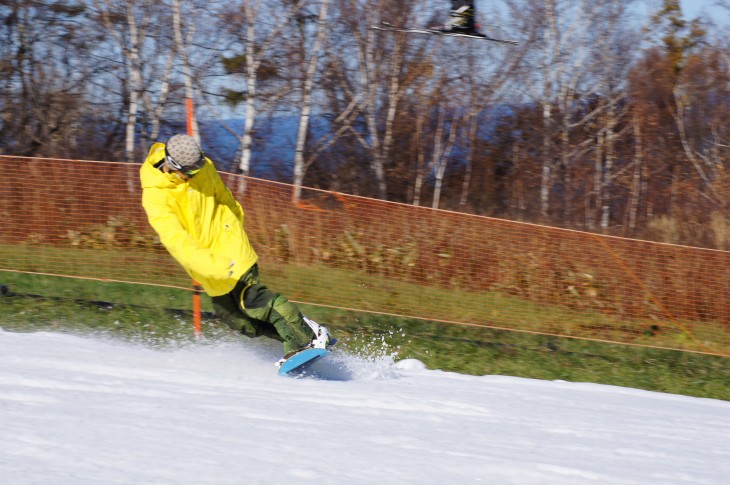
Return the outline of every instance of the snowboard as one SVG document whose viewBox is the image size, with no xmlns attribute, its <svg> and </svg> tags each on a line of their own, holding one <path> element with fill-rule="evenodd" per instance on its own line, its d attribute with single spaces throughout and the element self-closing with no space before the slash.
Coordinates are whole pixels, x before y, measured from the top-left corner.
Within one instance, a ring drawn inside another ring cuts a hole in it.
<svg viewBox="0 0 730 485">
<path fill-rule="evenodd" d="M 456 37 L 461 37 L 484 40 L 499 43 L 513 45 L 518 45 L 517 41 L 493 38 L 482 34 L 477 34 L 463 33 L 452 31 L 447 31 L 438 29 L 430 28 L 421 29 L 417 28 L 400 28 L 384 21 L 380 26 L 371 26 L 371 29 L 383 31 L 398 32 L 422 34 L 429 34 Z"/>
<path fill-rule="evenodd" d="M 331 342 L 327 349 L 321 348 L 310 348 L 297 353 L 282 363 L 278 370 L 278 374 L 282 376 L 287 375 L 293 376 L 300 375 L 308 369 L 313 364 L 330 353 L 332 346 L 336 343 L 336 339 L 331 339 Z"/>
</svg>

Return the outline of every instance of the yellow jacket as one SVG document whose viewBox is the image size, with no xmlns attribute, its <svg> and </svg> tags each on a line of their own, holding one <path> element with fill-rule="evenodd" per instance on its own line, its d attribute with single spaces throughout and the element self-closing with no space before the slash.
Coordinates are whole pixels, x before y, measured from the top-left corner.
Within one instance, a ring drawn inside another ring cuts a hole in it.
<svg viewBox="0 0 730 485">
<path fill-rule="evenodd" d="M 159 236 L 162 243 L 169 252 L 183 267 L 194 280 L 198 281 L 209 296 L 218 296 L 228 293 L 234 288 L 240 277 L 256 263 L 257 257 L 243 228 L 244 213 L 242 208 L 222 181 L 211 160 L 206 158 L 206 164 L 194 177 L 184 181 L 174 173 L 165 173 L 154 166 L 164 160 L 164 143 L 154 143 L 140 170 L 141 185 L 143 190 L 142 203 L 151 225 Z"/>
</svg>

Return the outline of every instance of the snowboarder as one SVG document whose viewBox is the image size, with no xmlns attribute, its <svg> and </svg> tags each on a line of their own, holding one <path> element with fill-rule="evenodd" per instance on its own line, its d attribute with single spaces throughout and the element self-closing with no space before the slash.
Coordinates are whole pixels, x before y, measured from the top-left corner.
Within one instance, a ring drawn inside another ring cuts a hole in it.
<svg viewBox="0 0 730 485">
<path fill-rule="evenodd" d="M 373 25 L 369 28 L 376 30 L 390 32 L 399 32 L 417 34 L 434 34 L 447 36 L 475 38 L 497 43 L 513 45 L 517 45 L 518 41 L 490 37 L 486 35 L 478 30 L 479 25 L 475 22 L 476 12 L 475 4 L 474 0 L 451 0 L 451 8 L 447 22 L 442 24 L 432 24 L 425 28 L 420 28 L 405 26 L 400 26 L 384 21 L 377 25 Z"/>
<path fill-rule="evenodd" d="M 477 29 L 475 22 L 476 10 L 474 4 L 474 0 L 451 0 L 451 9 L 449 14 L 449 18 L 444 26 L 443 31 L 450 32 L 481 36 L 482 34 Z"/>
<path fill-rule="evenodd" d="M 178 134 L 171 137 L 166 144 L 158 143 L 153 144 L 140 170 L 141 183 L 143 191 L 142 202 L 149 221 L 167 250 L 202 287 L 211 298 L 216 314 L 231 328 L 249 337 L 266 336 L 282 341 L 285 358 L 307 348 L 326 348 L 330 340 L 328 330 L 302 315 L 297 306 L 278 293 L 266 287 L 260 280 L 256 254 L 243 227 L 244 215 L 242 207 L 222 181 L 212 161 L 204 155 L 196 141 L 188 135 Z"/>
</svg>

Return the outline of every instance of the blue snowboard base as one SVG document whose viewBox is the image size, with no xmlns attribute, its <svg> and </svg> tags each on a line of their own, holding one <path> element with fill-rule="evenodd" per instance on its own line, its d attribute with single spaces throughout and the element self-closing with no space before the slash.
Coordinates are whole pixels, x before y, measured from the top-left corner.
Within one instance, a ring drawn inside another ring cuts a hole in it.
<svg viewBox="0 0 730 485">
<path fill-rule="evenodd" d="M 278 375 L 295 375 L 299 374 L 305 370 L 311 365 L 329 353 L 328 349 L 318 348 L 312 348 L 301 351 L 288 359 L 281 365 L 278 371 Z"/>
</svg>

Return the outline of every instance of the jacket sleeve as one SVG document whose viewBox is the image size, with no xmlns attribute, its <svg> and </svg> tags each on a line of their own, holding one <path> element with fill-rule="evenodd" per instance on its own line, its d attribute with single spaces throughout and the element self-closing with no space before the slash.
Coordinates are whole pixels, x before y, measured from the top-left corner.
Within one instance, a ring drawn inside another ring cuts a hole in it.
<svg viewBox="0 0 730 485">
<path fill-rule="evenodd" d="M 221 278 L 229 276 L 233 262 L 214 254 L 207 249 L 200 247 L 178 220 L 177 216 L 167 202 L 166 196 L 160 189 L 148 188 L 143 191 L 142 202 L 150 223 L 160 238 L 161 242 L 172 256 L 188 271 L 205 278 Z"/>
</svg>

